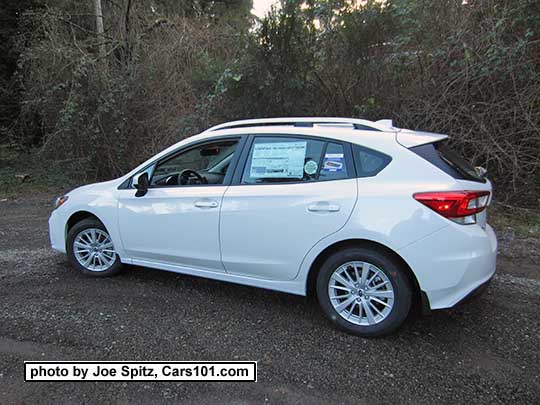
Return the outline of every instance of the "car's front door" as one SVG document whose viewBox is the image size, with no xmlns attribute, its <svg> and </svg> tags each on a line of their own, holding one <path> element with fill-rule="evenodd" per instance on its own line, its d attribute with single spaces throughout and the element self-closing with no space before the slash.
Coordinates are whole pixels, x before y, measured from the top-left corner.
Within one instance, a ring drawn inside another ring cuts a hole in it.
<svg viewBox="0 0 540 405">
<path fill-rule="evenodd" d="M 119 204 L 118 209 L 119 227 L 125 251 L 137 263 L 142 264 L 156 262 L 222 272 L 224 271 L 220 257 L 219 234 L 219 212 L 223 196 L 231 177 L 237 157 L 239 139 L 220 139 L 190 147 L 163 159 L 147 169 L 150 173 L 150 185 L 146 194 L 140 198 L 135 196 L 135 189 L 131 188 L 119 191 Z"/>
<path fill-rule="evenodd" d="M 241 175 L 235 173 L 235 182 L 229 187 L 224 196 L 221 210 L 220 231 L 222 258 L 226 271 L 233 274 L 272 280 L 291 280 L 295 278 L 305 255 L 319 241 L 344 226 L 351 214 L 357 198 L 357 186 L 351 152 L 349 145 L 320 139 L 277 135 L 255 137 L 246 153 L 244 168 Z"/>
</svg>

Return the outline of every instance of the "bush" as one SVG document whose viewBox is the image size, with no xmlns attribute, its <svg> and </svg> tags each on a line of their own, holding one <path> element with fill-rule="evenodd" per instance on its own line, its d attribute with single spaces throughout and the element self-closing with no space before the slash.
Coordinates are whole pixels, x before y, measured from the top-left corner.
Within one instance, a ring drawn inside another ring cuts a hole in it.
<svg viewBox="0 0 540 405">
<path fill-rule="evenodd" d="M 250 31 L 245 31 L 247 19 L 234 20 L 227 5 L 239 3 L 244 14 L 248 3 L 234 0 L 221 4 L 229 17 L 217 13 L 218 2 L 209 2 L 211 13 L 187 12 L 174 1 L 156 1 L 169 15 L 162 19 L 137 1 L 130 12 L 108 6 L 105 18 L 110 28 L 102 38 L 93 34 L 92 10 L 82 10 L 79 3 L 71 5 L 25 15 L 18 72 L 22 90 L 21 114 L 14 137 L 19 145 L 41 146 L 43 153 L 57 160 L 71 160 L 90 180 L 117 176 L 165 146 L 217 122 L 232 119 L 269 116 L 306 115 L 363 117 L 371 119 L 392 118 L 398 126 L 451 134 L 453 144 L 478 165 L 487 166 L 499 197 L 522 204 L 538 204 L 540 181 L 540 2 L 533 0 L 398 0 L 355 2 L 339 0 L 284 1 Z M 104 43 L 106 54 L 99 54 Z"/>
<path fill-rule="evenodd" d="M 398 126 L 450 134 L 453 144 L 476 164 L 486 167 L 500 197 L 522 204 L 538 204 L 540 191 L 540 3 L 533 0 L 482 0 L 464 2 L 460 0 L 395 0 L 384 3 L 371 1 L 359 6 L 344 1 L 312 1 L 310 7 L 300 7 L 294 2 L 288 2 L 263 20 L 248 50 L 235 68 L 242 80 L 232 84 L 228 106 L 239 106 L 231 115 L 260 116 L 296 115 L 353 116 L 374 119 L 391 118 Z"/>
<path fill-rule="evenodd" d="M 120 175 L 137 163 L 169 145 L 209 125 L 209 105 L 208 95 L 234 53 L 228 41 L 232 33 L 228 27 L 215 25 L 210 29 L 189 19 L 180 17 L 152 21 L 140 15 L 130 27 L 129 34 L 115 38 L 101 38 L 91 35 L 78 36 L 83 28 L 73 22 L 70 15 L 56 9 L 49 9 L 29 16 L 30 45 L 23 52 L 19 63 L 24 92 L 17 143 L 29 146 L 42 145 L 42 153 L 54 159 L 68 159 L 77 163 L 80 172 L 90 179 L 97 179 Z M 98 52 L 100 42 L 106 40 L 106 53 L 102 55 Z M 36 133 L 41 135 L 36 141 Z"/>
</svg>

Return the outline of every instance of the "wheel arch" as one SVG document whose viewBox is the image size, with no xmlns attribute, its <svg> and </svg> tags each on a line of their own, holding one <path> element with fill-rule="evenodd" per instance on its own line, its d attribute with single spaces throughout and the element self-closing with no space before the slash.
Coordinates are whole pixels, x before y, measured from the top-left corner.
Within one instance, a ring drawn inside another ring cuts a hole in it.
<svg viewBox="0 0 540 405">
<path fill-rule="evenodd" d="M 411 268 L 405 260 L 394 250 L 378 242 L 366 239 L 348 239 L 333 243 L 320 252 L 310 266 L 306 282 L 306 296 L 311 297 L 316 296 L 316 281 L 321 266 L 326 259 L 334 253 L 340 250 L 352 247 L 362 247 L 377 250 L 384 253 L 394 260 L 404 269 L 413 289 L 413 307 L 418 310 L 424 313 L 429 309 L 429 303 L 425 294 L 421 289 L 417 279 Z"/>
<path fill-rule="evenodd" d="M 83 210 L 79 210 L 71 214 L 66 223 L 65 234 L 65 240 L 67 240 L 67 236 L 72 227 L 79 222 L 85 219 L 92 218 L 96 219 L 97 220 L 103 224 L 103 221 L 95 214 L 91 212 Z"/>
</svg>

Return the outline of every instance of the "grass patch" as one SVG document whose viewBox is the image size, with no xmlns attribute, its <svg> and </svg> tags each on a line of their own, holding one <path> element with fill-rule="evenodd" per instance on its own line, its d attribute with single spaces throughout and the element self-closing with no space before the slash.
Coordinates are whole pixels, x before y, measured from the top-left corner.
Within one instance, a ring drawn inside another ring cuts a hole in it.
<svg viewBox="0 0 540 405">
<path fill-rule="evenodd" d="M 515 233 L 516 237 L 521 239 L 526 238 L 535 238 L 540 239 L 540 211 L 509 206 L 498 203 L 495 203 L 489 207 L 488 220 L 491 225 L 496 229 L 501 230 L 511 228 Z"/>
<path fill-rule="evenodd" d="M 8 198 L 30 193 L 53 192 L 70 189 L 82 183 L 82 179 L 72 175 L 73 171 L 71 171 L 64 165 L 52 162 L 43 158 L 38 151 L 33 151 L 23 152 L 7 145 L 0 145 L 0 194 L 1 198 Z"/>
</svg>

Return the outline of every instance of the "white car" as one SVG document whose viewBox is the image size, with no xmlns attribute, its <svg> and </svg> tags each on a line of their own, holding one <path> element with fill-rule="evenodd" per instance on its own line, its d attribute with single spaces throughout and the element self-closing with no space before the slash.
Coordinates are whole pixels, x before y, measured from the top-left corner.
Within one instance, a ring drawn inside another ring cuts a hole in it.
<svg viewBox="0 0 540 405">
<path fill-rule="evenodd" d="M 392 332 L 402 324 L 415 303 L 425 310 L 450 308 L 487 284 L 495 272 L 497 243 L 493 230 L 486 222 L 486 208 L 490 202 L 492 188 L 481 169 L 472 167 L 445 146 L 447 136 L 395 128 L 389 120 L 375 122 L 344 118 L 276 118 L 238 121 L 221 124 L 169 147 L 119 179 L 80 187 L 59 198 L 49 221 L 51 245 L 54 249 L 66 253 L 73 267 L 87 275 L 108 276 L 117 273 L 124 263 L 221 280 L 300 295 L 316 294 L 323 310 L 330 320 L 345 331 L 364 336 L 378 336 Z"/>
</svg>

